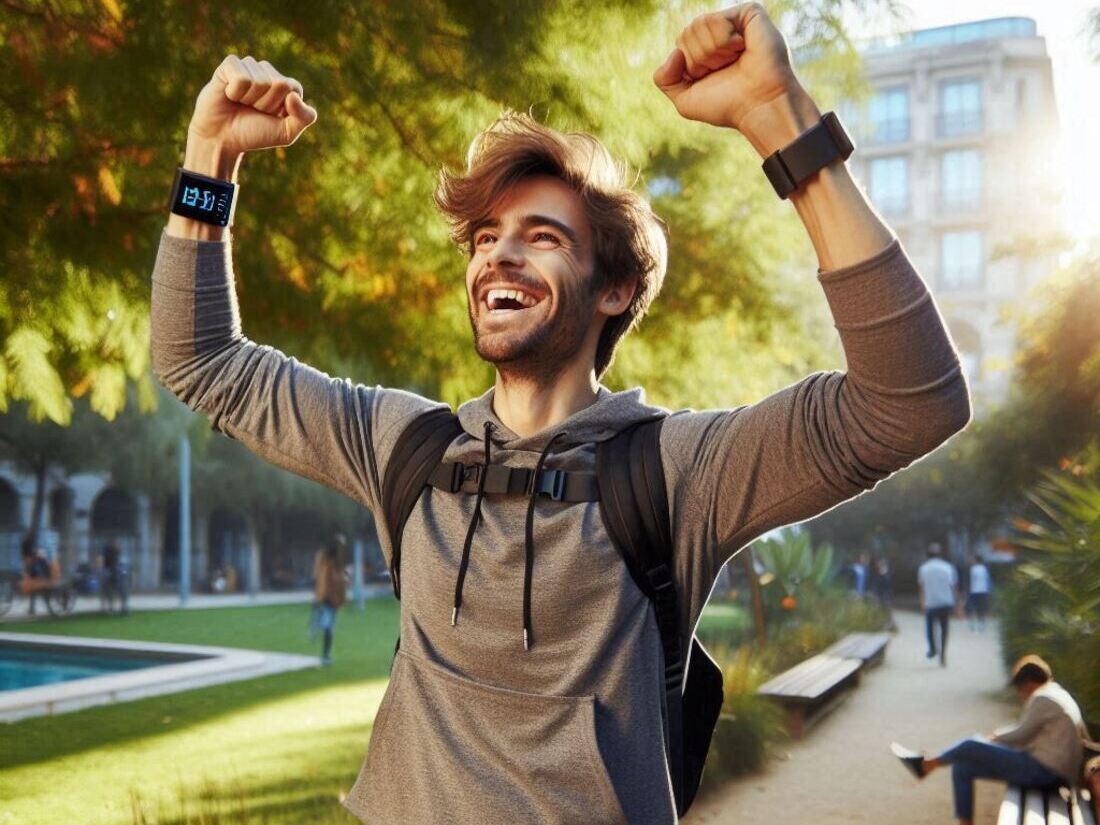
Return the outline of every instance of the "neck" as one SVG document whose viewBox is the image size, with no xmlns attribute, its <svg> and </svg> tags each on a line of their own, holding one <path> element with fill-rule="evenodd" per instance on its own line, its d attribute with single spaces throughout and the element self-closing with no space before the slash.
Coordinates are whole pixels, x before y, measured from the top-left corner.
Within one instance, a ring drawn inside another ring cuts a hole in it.
<svg viewBox="0 0 1100 825">
<path fill-rule="evenodd" d="M 493 411 L 505 426 L 520 437 L 526 437 L 552 427 L 595 402 L 599 386 L 589 359 L 588 370 L 568 365 L 556 375 L 536 380 L 498 370 L 493 397 Z"/>
</svg>

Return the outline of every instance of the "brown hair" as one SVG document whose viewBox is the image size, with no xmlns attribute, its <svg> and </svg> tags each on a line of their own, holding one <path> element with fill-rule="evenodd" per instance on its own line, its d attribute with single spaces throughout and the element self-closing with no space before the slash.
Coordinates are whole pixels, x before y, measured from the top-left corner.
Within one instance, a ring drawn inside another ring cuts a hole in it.
<svg viewBox="0 0 1100 825">
<path fill-rule="evenodd" d="M 1044 684 L 1052 678 L 1052 672 L 1050 666 L 1039 656 L 1032 654 L 1027 654 L 1019 659 L 1012 668 L 1010 683 L 1015 687 L 1025 683 Z"/>
<path fill-rule="evenodd" d="M 642 320 L 662 285 L 667 265 L 667 230 L 664 222 L 653 213 L 647 201 L 627 185 L 628 167 L 614 158 L 596 137 L 580 132 L 563 133 L 542 125 L 526 114 L 506 112 L 474 139 L 468 149 L 466 174 L 459 175 L 442 168 L 435 194 L 436 205 L 450 223 L 452 240 L 469 254 L 473 255 L 471 228 L 488 216 L 498 199 L 519 180 L 534 175 L 548 175 L 562 180 L 578 194 L 592 230 L 594 261 L 592 292 L 611 286 L 638 284 L 628 308 L 619 316 L 608 318 L 600 335 L 595 358 L 595 373 L 599 379 L 610 366 L 620 339 Z"/>
</svg>

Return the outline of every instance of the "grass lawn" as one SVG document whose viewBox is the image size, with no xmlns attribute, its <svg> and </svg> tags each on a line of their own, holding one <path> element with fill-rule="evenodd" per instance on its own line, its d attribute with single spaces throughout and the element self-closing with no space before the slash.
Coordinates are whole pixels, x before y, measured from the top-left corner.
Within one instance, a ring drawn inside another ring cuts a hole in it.
<svg viewBox="0 0 1100 825">
<path fill-rule="evenodd" d="M 751 633 L 752 627 L 752 617 L 749 611 L 737 603 L 717 600 L 707 604 L 703 611 L 696 629 L 697 634 L 706 640 L 721 640 L 729 642 Z"/>
<path fill-rule="evenodd" d="M 0 726 L 0 825 L 240 825 L 244 823 L 348 825 L 357 821 L 337 804 L 354 780 L 367 747 L 372 721 L 386 686 L 398 625 L 398 603 L 391 598 L 370 599 L 364 612 L 345 607 L 337 620 L 333 667 L 289 673 Z M 299 605 L 135 613 L 127 618 L 79 617 L 19 626 L 17 632 L 218 645 L 317 655 L 320 643 L 310 644 L 306 635 L 309 605 Z"/>
<path fill-rule="evenodd" d="M 386 686 L 398 623 L 398 603 L 389 597 L 369 600 L 365 612 L 344 608 L 337 622 L 334 667 L 267 677 L 0 726 L 0 825 L 352 825 L 357 821 L 338 804 L 340 795 L 351 787 L 366 751 L 373 719 Z M 230 646 L 315 655 L 320 647 L 306 638 L 309 605 L 299 605 L 136 613 L 127 618 L 80 616 L 6 628 L 18 632 Z M 735 604 L 717 602 L 706 607 L 699 629 L 712 632 L 737 632 L 750 623 L 745 611 Z"/>
</svg>

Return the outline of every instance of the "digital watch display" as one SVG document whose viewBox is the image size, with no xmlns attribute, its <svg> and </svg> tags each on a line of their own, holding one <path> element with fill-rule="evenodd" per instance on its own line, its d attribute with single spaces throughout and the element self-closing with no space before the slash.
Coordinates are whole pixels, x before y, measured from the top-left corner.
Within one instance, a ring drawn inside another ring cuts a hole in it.
<svg viewBox="0 0 1100 825">
<path fill-rule="evenodd" d="M 236 185 L 227 181 L 213 178 L 178 167 L 170 200 L 170 211 L 183 216 L 225 228 L 231 222 L 235 205 Z"/>
</svg>

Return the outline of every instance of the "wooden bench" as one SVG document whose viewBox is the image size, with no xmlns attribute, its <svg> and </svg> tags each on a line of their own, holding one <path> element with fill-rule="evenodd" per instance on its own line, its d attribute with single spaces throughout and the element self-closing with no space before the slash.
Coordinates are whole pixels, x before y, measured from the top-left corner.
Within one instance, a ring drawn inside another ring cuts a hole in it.
<svg viewBox="0 0 1100 825">
<path fill-rule="evenodd" d="M 840 658 L 857 659 L 861 661 L 865 669 L 876 666 L 884 660 L 886 648 L 890 640 L 890 634 L 884 633 L 855 632 L 849 634 L 825 650 L 824 654 Z"/>
<path fill-rule="evenodd" d="M 822 653 L 806 660 L 773 678 L 760 687 L 758 692 L 781 703 L 786 711 L 787 729 L 793 737 L 800 738 L 810 724 L 824 717 L 843 697 L 846 691 L 858 684 L 862 661 L 858 659 L 838 657 Z"/>
<path fill-rule="evenodd" d="M 1025 789 L 1018 786 L 1008 785 L 998 814 L 997 825 L 1097 825 L 1091 800 L 1079 792 L 1072 792 L 1066 788 L 1046 792 L 1036 789 Z"/>
</svg>

